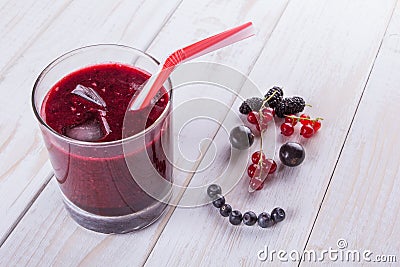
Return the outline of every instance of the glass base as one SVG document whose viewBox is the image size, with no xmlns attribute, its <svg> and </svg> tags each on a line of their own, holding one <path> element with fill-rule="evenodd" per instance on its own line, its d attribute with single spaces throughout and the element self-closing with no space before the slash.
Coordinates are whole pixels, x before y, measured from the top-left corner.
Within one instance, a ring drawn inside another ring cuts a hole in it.
<svg viewBox="0 0 400 267">
<path fill-rule="evenodd" d="M 97 232 L 108 234 L 120 234 L 142 229 L 150 225 L 159 219 L 163 214 L 168 204 L 161 202 L 157 202 L 145 209 L 132 214 L 121 216 L 101 216 L 93 214 L 81 209 L 66 198 L 64 194 L 62 194 L 65 207 L 72 219 L 84 228 Z M 171 193 L 168 197 L 168 200 L 171 196 Z"/>
</svg>

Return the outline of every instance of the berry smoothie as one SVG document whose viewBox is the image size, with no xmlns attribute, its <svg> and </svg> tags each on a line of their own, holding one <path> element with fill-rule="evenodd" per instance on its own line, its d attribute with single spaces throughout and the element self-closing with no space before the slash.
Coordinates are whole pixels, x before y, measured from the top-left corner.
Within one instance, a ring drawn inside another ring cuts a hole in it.
<svg viewBox="0 0 400 267">
<path fill-rule="evenodd" d="M 163 117 L 163 121 L 157 124 L 154 129 L 145 135 L 144 142 L 127 151 L 117 142 L 123 138 L 124 119 L 128 105 L 137 89 L 149 78 L 149 74 L 139 69 L 126 65 L 111 63 L 106 63 L 83 68 L 67 75 L 56 83 L 47 94 L 43 101 L 41 109 L 41 116 L 47 124 L 57 133 L 68 138 L 81 141 L 80 145 L 74 145 L 50 136 L 44 138 L 49 151 L 50 159 L 62 192 L 68 200 L 81 209 L 90 213 L 102 216 L 122 216 L 136 213 L 148 208 L 159 201 L 145 193 L 132 176 L 139 175 L 141 179 L 146 179 L 146 175 L 153 175 L 142 170 L 152 170 L 163 179 L 171 182 L 172 176 L 172 165 L 165 152 L 161 140 L 171 142 L 169 133 L 170 123 L 169 116 Z M 162 97 L 149 109 L 130 114 L 129 119 L 133 125 L 138 125 L 137 129 L 129 129 L 132 135 L 143 131 L 144 127 L 152 127 L 154 123 L 166 109 L 170 109 L 168 93 L 162 88 Z M 165 186 L 156 185 L 159 192 L 166 195 L 169 190 Z M 98 143 L 104 145 L 102 150 L 90 143 Z M 126 159 L 134 164 L 129 170 Z M 154 210 L 154 216 L 158 216 L 161 210 Z"/>
</svg>

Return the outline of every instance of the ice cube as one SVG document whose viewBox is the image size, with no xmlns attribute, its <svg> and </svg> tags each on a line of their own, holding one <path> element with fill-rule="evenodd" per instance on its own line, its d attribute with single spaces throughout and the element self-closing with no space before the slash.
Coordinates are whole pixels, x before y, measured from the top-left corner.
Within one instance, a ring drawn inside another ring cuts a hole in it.
<svg viewBox="0 0 400 267">
<path fill-rule="evenodd" d="M 109 132 L 109 128 L 108 123 L 104 129 L 102 125 L 103 119 L 102 117 L 102 122 L 96 119 L 92 119 L 84 122 L 84 123 L 77 125 L 73 127 L 70 127 L 66 129 L 64 134 L 67 136 L 76 140 L 93 142 L 102 139 L 108 134 L 107 130 L 107 128 Z"/>
<path fill-rule="evenodd" d="M 101 97 L 94 89 L 78 84 L 74 90 L 71 93 L 79 96 L 98 105 L 102 107 L 106 107 L 106 103 L 105 102 Z"/>
<path fill-rule="evenodd" d="M 99 110 L 100 116 L 101 116 L 101 120 L 103 124 L 103 128 L 105 132 L 105 135 L 109 135 L 107 134 L 111 133 L 111 129 L 106 119 L 106 111 Z"/>
</svg>

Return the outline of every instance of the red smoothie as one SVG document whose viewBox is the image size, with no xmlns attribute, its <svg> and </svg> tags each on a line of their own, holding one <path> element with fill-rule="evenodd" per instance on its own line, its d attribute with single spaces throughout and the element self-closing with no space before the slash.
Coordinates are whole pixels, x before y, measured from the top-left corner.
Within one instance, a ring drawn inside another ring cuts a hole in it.
<svg viewBox="0 0 400 267">
<path fill-rule="evenodd" d="M 155 129 L 144 138 L 145 142 L 131 151 L 124 151 L 121 144 L 115 146 L 115 141 L 122 139 L 124 118 L 128 105 L 137 89 L 149 78 L 149 74 L 136 68 L 125 65 L 112 63 L 90 66 L 71 73 L 56 83 L 47 94 L 42 104 L 41 115 L 49 126 L 59 134 L 80 141 L 91 142 L 83 147 L 58 142 L 56 138 L 44 138 L 49 151 L 50 159 L 55 170 L 55 175 L 65 196 L 74 204 L 80 208 L 91 213 L 104 216 L 120 216 L 135 213 L 144 209 L 157 202 L 139 187 L 127 166 L 126 159 L 134 163 L 133 169 L 138 169 L 138 175 L 146 176 L 140 170 L 152 168 L 164 179 L 171 181 L 172 173 L 172 166 L 162 146 L 161 140 L 171 142 L 168 128 L 170 124 L 168 115 Z M 138 129 L 132 129 L 132 134 L 142 131 L 145 123 L 147 128 L 154 123 L 166 109 L 170 109 L 168 96 L 163 88 L 164 94 L 149 111 L 131 113 L 129 118 Z M 92 142 L 105 144 L 106 148 L 100 150 L 89 145 Z M 159 188 L 159 192 L 167 192 L 168 188 Z M 138 177 L 143 180 L 147 177 Z"/>
</svg>

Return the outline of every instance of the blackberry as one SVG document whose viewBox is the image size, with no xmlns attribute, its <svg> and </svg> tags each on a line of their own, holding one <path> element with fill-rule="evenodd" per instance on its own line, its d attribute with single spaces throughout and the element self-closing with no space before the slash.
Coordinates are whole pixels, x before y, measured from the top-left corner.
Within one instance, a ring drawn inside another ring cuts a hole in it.
<svg viewBox="0 0 400 267">
<path fill-rule="evenodd" d="M 293 110 L 292 114 L 298 113 L 303 111 L 305 107 L 306 104 L 304 99 L 303 98 L 298 96 L 294 96 L 293 98 L 292 96 L 292 100 L 295 104 L 293 108 Z"/>
<path fill-rule="evenodd" d="M 246 115 L 252 111 L 254 111 L 258 112 L 260 109 L 262 105 L 263 101 L 261 98 L 257 97 L 251 97 L 253 98 L 246 99 L 241 105 L 239 109 L 240 113 L 244 114 Z"/>
<path fill-rule="evenodd" d="M 246 115 L 248 114 L 252 111 L 250 107 L 247 103 L 248 102 L 244 101 L 239 108 L 239 112 Z"/>
<path fill-rule="evenodd" d="M 275 113 L 278 117 L 283 118 L 287 115 L 295 114 L 303 111 L 305 106 L 305 102 L 303 98 L 296 96 L 295 97 L 285 98 L 279 103 L 277 105 L 275 108 Z"/>
<path fill-rule="evenodd" d="M 277 104 L 281 102 L 283 98 L 283 92 L 282 88 L 275 86 L 273 88 L 269 89 L 267 93 L 265 95 L 265 100 L 269 98 L 274 94 L 274 96 L 270 99 L 267 101 L 268 105 L 272 108 L 274 108 L 278 105 Z"/>
</svg>

